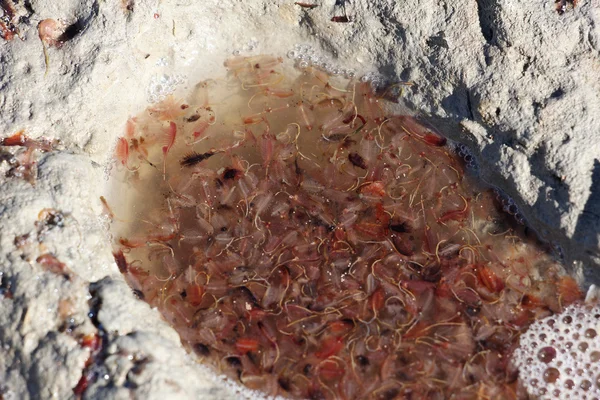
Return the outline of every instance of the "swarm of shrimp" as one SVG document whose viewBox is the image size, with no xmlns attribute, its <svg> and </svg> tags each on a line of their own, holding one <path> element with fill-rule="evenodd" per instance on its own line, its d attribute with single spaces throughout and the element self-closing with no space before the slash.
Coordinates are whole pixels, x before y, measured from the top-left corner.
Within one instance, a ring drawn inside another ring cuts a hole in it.
<svg viewBox="0 0 600 400">
<path fill-rule="evenodd" d="M 337 81 L 316 69 L 305 69 L 294 82 L 282 74 L 281 59 L 262 56 L 228 60 L 229 80 L 202 82 L 186 103 L 173 98 L 130 120 L 115 149 L 120 178 L 138 191 L 134 211 L 114 208 L 115 259 L 135 293 L 160 311 L 178 331 L 184 344 L 213 366 L 252 389 L 292 398 L 326 399 L 463 398 L 513 398 L 518 394 L 517 373 L 508 361 L 520 335 L 533 321 L 555 313 L 581 298 L 580 290 L 527 231 L 499 211 L 494 193 L 466 176 L 462 160 L 452 152 L 443 136 L 406 115 L 387 115 L 382 100 L 367 83 Z"/>
</svg>

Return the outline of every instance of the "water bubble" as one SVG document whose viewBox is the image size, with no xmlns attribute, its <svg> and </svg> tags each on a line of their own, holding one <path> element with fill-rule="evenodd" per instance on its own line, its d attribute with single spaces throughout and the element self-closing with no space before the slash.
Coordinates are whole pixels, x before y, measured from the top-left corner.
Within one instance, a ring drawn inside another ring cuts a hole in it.
<svg viewBox="0 0 600 400">
<path fill-rule="evenodd" d="M 575 385 L 574 381 L 571 379 L 567 379 L 564 383 L 564 385 L 566 389 L 571 390 Z"/>
<path fill-rule="evenodd" d="M 538 353 L 538 359 L 543 362 L 545 363 L 549 363 L 550 362 L 556 357 L 557 353 L 555 349 L 552 347 L 548 346 L 540 349 Z"/>
<path fill-rule="evenodd" d="M 589 347 L 589 344 L 586 342 L 580 342 L 578 346 L 578 349 L 583 352 L 586 352 Z"/>
<path fill-rule="evenodd" d="M 556 368 L 550 367 L 545 370 L 543 375 L 544 381 L 548 383 L 553 383 L 557 381 L 560 376 L 560 372 Z"/>
<path fill-rule="evenodd" d="M 536 387 L 538 384 L 538 380 L 534 378 L 535 379 L 531 379 L 530 381 L 530 385 L 533 387 Z"/>
<path fill-rule="evenodd" d="M 585 337 L 588 338 L 592 339 L 596 337 L 597 335 L 596 329 L 590 328 L 585 331 Z"/>
<path fill-rule="evenodd" d="M 533 362 L 533 358 L 527 358 L 526 360 L 526 364 L 531 365 Z"/>
<path fill-rule="evenodd" d="M 580 386 L 584 391 L 588 391 L 592 387 L 592 383 L 589 380 L 585 379 L 581 382 Z"/>
<path fill-rule="evenodd" d="M 324 68 L 326 65 L 327 64 L 326 61 L 322 60 L 320 60 L 314 63 L 314 64 L 317 68 L 324 69 Z"/>
<path fill-rule="evenodd" d="M 525 223 L 525 219 L 523 215 L 519 212 L 517 212 L 514 216 L 515 219 L 518 223 L 523 225 Z"/>
</svg>

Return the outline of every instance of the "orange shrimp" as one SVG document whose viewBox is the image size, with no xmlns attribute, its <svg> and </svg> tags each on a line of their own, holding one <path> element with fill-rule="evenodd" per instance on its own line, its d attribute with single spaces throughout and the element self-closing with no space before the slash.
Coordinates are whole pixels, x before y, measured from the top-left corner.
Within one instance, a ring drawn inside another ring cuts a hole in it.
<svg viewBox="0 0 600 400">
<path fill-rule="evenodd" d="M 239 353 L 241 354 L 245 354 L 249 352 L 253 352 L 257 351 L 259 347 L 259 343 L 258 340 L 250 338 L 241 338 L 236 341 L 235 346 Z"/>
</svg>

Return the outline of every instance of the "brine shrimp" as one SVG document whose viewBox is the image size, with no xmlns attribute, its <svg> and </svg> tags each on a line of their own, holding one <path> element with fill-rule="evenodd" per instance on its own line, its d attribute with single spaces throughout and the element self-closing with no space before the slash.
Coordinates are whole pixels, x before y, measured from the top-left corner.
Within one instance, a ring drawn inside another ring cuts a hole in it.
<svg viewBox="0 0 600 400">
<path fill-rule="evenodd" d="M 169 152 L 175 143 L 177 131 L 177 127 L 176 122 L 170 121 L 168 130 L 164 133 L 164 143 L 162 148 L 163 158 L 163 179 L 166 179 L 166 167 L 167 157 Z"/>
<path fill-rule="evenodd" d="M 148 113 L 154 117 L 161 121 L 172 121 L 184 115 L 188 106 L 175 99 L 173 96 L 168 96 L 165 100 L 153 106 L 148 109 Z"/>
<path fill-rule="evenodd" d="M 304 68 L 294 81 L 281 70 L 282 59 L 270 56 L 235 57 L 226 62 L 228 80 L 199 84 L 184 104 L 171 98 L 128 121 L 124 136 L 118 139 L 115 154 L 124 181 L 147 186 L 131 215 L 102 199 L 106 214 L 116 227 L 114 261 L 138 296 L 160 311 L 179 333 L 183 344 L 211 366 L 240 383 L 272 395 L 294 398 L 424 398 L 505 396 L 516 391 L 517 381 L 507 381 L 509 355 L 528 325 L 540 316 L 556 312 L 583 298 L 577 284 L 542 248 L 540 243 L 506 218 L 490 190 L 465 174 L 462 162 L 443 135 L 412 116 L 390 114 L 386 98 L 373 91 L 369 82 L 348 81 L 346 87 L 316 67 Z M 149 163 L 162 157 L 163 170 Z M 47 258 L 48 267 L 60 270 L 60 265 Z"/>
<path fill-rule="evenodd" d="M 194 129 L 192 135 L 192 141 L 186 140 L 186 144 L 189 146 L 192 146 L 203 141 L 208 139 L 207 135 L 205 134 L 209 127 L 215 124 L 216 120 L 214 116 L 212 116 L 207 119 L 200 120 L 195 124 Z M 196 121 L 198 120 L 193 120 Z"/>
<path fill-rule="evenodd" d="M 13 155 L 8 152 L 0 158 L 0 162 L 6 160 L 11 167 L 6 173 L 6 176 L 21 178 L 34 185 L 37 175 L 37 164 L 35 156 L 38 152 L 45 153 L 53 150 L 58 143 L 56 140 L 51 140 L 44 138 L 36 139 L 32 139 L 25 135 L 24 131 L 20 131 L 10 136 L 0 139 L 0 147 L 18 147 L 23 149 L 18 151 Z"/>
</svg>

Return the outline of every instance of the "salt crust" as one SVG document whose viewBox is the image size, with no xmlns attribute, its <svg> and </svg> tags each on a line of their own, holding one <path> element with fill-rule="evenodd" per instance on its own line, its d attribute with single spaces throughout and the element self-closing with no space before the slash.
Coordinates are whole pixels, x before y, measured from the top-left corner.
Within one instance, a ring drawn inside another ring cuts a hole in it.
<svg viewBox="0 0 600 400">
<path fill-rule="evenodd" d="M 559 18 L 552 2 L 510 2 L 496 0 L 479 9 L 476 1 L 460 0 L 442 4 L 433 0 L 357 2 L 346 10 L 328 3 L 308 11 L 290 2 L 207 0 L 201 3 L 189 0 L 106 0 L 33 0 L 17 6 L 19 37 L 7 43 L 0 39 L 0 127 L 3 137 L 23 129 L 32 137 L 46 136 L 62 140 L 59 151 L 40 157 L 37 185 L 14 179 L 0 179 L 0 380 L 0 394 L 5 399 L 68 399 L 80 378 L 89 352 L 60 328 L 65 320 L 58 314 L 60 300 L 69 299 L 72 306 L 70 318 L 80 335 L 95 332 L 89 316 L 89 282 L 98 282 L 97 299 L 104 302 L 101 319 L 112 327 L 105 338 L 111 355 L 99 363 L 109 372 L 86 390 L 86 399 L 147 398 L 190 398 L 223 399 L 240 397 L 192 361 L 174 338 L 174 332 L 162 323 L 157 313 L 135 299 L 123 284 L 110 254 L 109 242 L 96 217 L 101 213 L 102 178 L 111 149 L 127 118 L 145 107 L 151 81 L 168 75 L 167 84 L 185 75 L 180 90 L 221 70 L 223 59 L 236 52 L 279 53 L 284 56 L 298 43 L 307 43 L 346 70 L 363 73 L 374 72 L 416 84 L 402 96 L 412 108 L 438 120 L 440 129 L 470 146 L 484 175 L 495 179 L 514 198 L 532 222 L 554 235 L 571 254 L 590 254 L 598 262 L 597 196 L 591 191 L 600 109 L 597 57 L 600 50 L 600 1 L 588 0 Z M 43 208 L 54 208 L 69 216 L 66 228 L 49 232 L 43 244 L 78 277 L 71 282 L 44 270 L 14 245 L 17 236 L 35 232 L 34 222 Z M 72 24 L 78 20 L 87 21 L 83 31 L 62 47 L 49 49 L 47 67 L 36 27 L 46 17 Z M 118 374 L 132 352 L 149 357 L 147 372 L 136 377 L 135 388 Z M 332 23 L 331 17 L 348 11 L 351 23 Z M 444 127 L 457 121 L 466 129 L 462 133 Z M 130 13 L 122 5 L 135 4 Z M 120 299 L 119 307 L 109 300 Z"/>
</svg>

